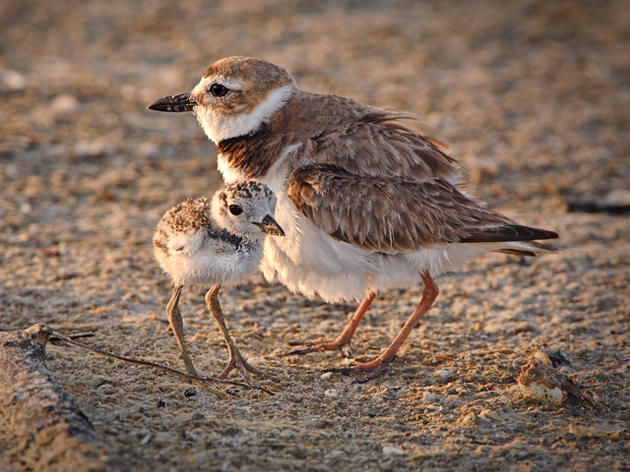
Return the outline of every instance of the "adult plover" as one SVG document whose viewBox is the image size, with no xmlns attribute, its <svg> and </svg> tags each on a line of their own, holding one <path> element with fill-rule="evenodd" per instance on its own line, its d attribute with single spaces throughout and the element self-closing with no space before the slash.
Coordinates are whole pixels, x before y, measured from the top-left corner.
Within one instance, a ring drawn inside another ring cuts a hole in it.
<svg viewBox="0 0 630 472">
<path fill-rule="evenodd" d="M 229 335 L 218 298 L 221 283 L 240 279 L 256 271 L 263 253 L 262 242 L 266 234 L 283 235 L 283 231 L 273 218 L 276 198 L 266 185 L 253 181 L 237 181 L 226 185 L 215 193 L 212 201 L 204 197 L 186 200 L 167 211 L 158 223 L 153 239 L 154 253 L 161 267 L 172 279 L 174 290 L 166 309 L 169 322 L 178 343 L 188 373 L 198 375 L 184 342 L 183 325 L 178 303 L 184 286 L 211 286 L 205 297 L 208 307 L 216 320 L 223 335 L 229 351 L 229 362 L 220 377 L 225 378 L 235 367 L 247 378 L 249 372 L 262 376 L 261 372 L 250 365 L 240 353 Z"/>
<path fill-rule="evenodd" d="M 211 64 L 192 92 L 160 98 L 148 107 L 153 110 L 172 112 L 193 111 L 207 136 L 218 146 L 218 167 L 226 181 L 242 178 L 254 178 L 268 184 L 278 198 L 275 217 L 286 233 L 286 238 L 267 238 L 261 268 L 267 280 L 279 280 L 291 289 L 310 297 L 319 296 L 328 301 L 363 300 L 344 331 L 333 342 L 311 343 L 294 354 L 339 349 L 347 345 L 378 290 L 424 282 L 423 298 L 390 346 L 372 361 L 337 370 L 345 373 L 368 372 L 368 379 L 380 374 L 390 362 L 412 329 L 437 297 L 438 289 L 433 277 L 478 255 L 491 251 L 530 256 L 549 249 L 534 240 L 558 238 L 555 232 L 521 225 L 491 210 L 460 189 L 460 170 L 443 143 L 407 128 L 400 122 L 412 116 L 366 105 L 341 96 L 314 94 L 299 89 L 289 71 L 265 61 L 246 57 L 228 57 Z"/>
</svg>

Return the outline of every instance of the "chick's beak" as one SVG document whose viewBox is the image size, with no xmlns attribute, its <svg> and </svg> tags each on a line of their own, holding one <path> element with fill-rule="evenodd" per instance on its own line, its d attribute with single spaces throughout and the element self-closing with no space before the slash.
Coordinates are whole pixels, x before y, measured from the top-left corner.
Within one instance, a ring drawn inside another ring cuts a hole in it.
<svg viewBox="0 0 630 472">
<path fill-rule="evenodd" d="M 197 104 L 189 92 L 179 94 L 170 96 L 166 96 L 158 99 L 146 107 L 151 110 L 166 112 L 181 112 L 192 111 Z"/>
<path fill-rule="evenodd" d="M 252 223 L 259 227 L 262 231 L 275 236 L 284 236 L 285 234 L 283 230 L 277 222 L 270 215 L 266 215 L 260 223 L 256 222 Z"/>
</svg>

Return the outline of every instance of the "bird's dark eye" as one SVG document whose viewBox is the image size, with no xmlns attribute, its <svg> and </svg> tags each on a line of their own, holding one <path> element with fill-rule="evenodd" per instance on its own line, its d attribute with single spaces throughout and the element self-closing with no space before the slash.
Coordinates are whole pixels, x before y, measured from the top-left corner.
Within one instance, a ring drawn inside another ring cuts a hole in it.
<svg viewBox="0 0 630 472">
<path fill-rule="evenodd" d="M 221 97 L 227 94 L 230 90 L 230 89 L 221 84 L 217 83 L 214 83 L 210 86 L 209 90 L 212 95 L 216 97 Z"/>
<path fill-rule="evenodd" d="M 236 216 L 241 214 L 243 211 L 243 210 L 240 205 L 233 204 L 229 206 L 229 209 L 230 213 Z"/>
</svg>

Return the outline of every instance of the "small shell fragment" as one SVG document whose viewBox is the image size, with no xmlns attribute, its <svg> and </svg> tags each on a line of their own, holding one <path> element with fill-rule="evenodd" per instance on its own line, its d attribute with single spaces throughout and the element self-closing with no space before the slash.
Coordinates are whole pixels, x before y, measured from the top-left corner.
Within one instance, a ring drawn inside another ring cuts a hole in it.
<svg viewBox="0 0 630 472">
<path fill-rule="evenodd" d="M 544 403 L 555 405 L 561 405 L 565 397 L 562 391 L 558 386 L 550 387 L 543 383 L 531 382 L 527 385 L 519 383 L 522 392 L 525 396 L 530 397 Z"/>
<path fill-rule="evenodd" d="M 435 371 L 435 376 L 442 380 L 446 380 L 452 377 L 453 376 L 453 372 L 449 370 L 445 369 L 442 369 Z"/>
<path fill-rule="evenodd" d="M 556 366 L 569 365 L 565 357 L 559 352 L 551 351 L 551 355 L 543 350 L 536 348 L 529 355 L 529 359 L 523 366 L 517 380 L 518 384 L 523 395 L 539 402 L 557 406 L 561 405 L 567 399 L 583 406 L 597 409 L 590 399 L 581 392 L 573 381 L 565 374 L 557 370 Z"/>
<path fill-rule="evenodd" d="M 497 421 L 501 421 L 504 419 L 502 415 L 496 411 L 489 409 L 484 409 L 479 413 L 479 417 L 491 420 Z"/>
<path fill-rule="evenodd" d="M 397 447 L 389 446 L 383 446 L 382 451 L 385 456 L 396 456 L 405 455 L 405 452 L 401 449 Z"/>
</svg>

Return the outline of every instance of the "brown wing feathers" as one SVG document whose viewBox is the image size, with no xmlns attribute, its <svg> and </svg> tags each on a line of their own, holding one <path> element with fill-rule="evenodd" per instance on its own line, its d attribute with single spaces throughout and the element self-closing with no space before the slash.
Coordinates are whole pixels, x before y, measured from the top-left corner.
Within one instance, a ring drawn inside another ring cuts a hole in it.
<svg viewBox="0 0 630 472">
<path fill-rule="evenodd" d="M 417 133 L 396 121 L 402 119 L 413 119 L 409 116 L 377 110 L 370 112 L 346 126 L 336 126 L 324 131 L 310 140 L 312 156 L 316 161 L 335 165 L 357 175 L 388 176 L 396 176 L 418 181 L 426 181 L 435 178 L 446 178 L 456 175 L 459 171 L 455 160 L 444 152 L 444 146 L 431 139 Z"/>
<path fill-rule="evenodd" d="M 298 168 L 291 174 L 288 184 L 288 196 L 300 211 L 318 227 L 340 240 L 368 249 L 383 251 L 397 251 L 414 249 L 439 243 L 458 242 L 481 242 L 526 241 L 537 239 L 549 239 L 557 237 L 556 233 L 515 224 L 507 218 L 484 208 L 464 195 L 448 182 L 437 178 L 426 182 L 417 182 L 398 177 L 387 177 L 357 176 L 340 167 L 329 164 L 318 163 Z"/>
</svg>

